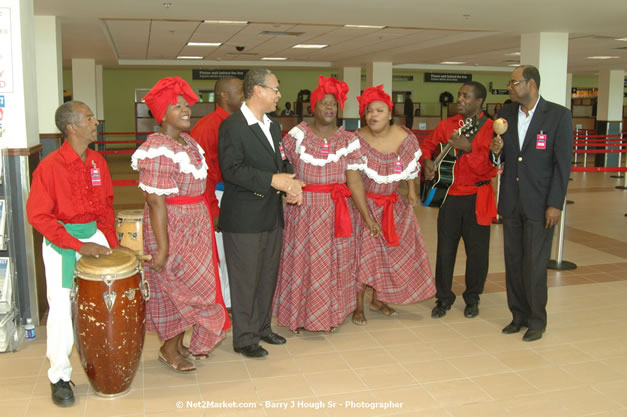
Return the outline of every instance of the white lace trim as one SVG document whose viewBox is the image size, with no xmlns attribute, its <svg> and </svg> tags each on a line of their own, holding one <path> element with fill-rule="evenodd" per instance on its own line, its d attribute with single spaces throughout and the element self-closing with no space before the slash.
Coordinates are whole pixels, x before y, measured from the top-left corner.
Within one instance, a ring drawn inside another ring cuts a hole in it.
<svg viewBox="0 0 627 417">
<path fill-rule="evenodd" d="M 332 153 L 328 154 L 327 159 L 315 158 L 313 155 L 306 153 L 306 146 L 301 146 L 298 152 L 302 161 L 309 164 L 316 166 L 323 166 L 329 163 L 337 162 L 343 157 L 360 148 L 360 144 L 358 139 L 353 140 L 347 147 L 338 149 L 336 153 Z"/>
<path fill-rule="evenodd" d="M 143 149 L 139 149 L 132 155 L 131 164 L 132 169 L 138 171 L 138 160 L 148 159 L 152 159 L 159 156 L 164 156 L 170 159 L 174 162 L 178 164 L 182 173 L 191 174 L 193 175 L 195 179 L 205 179 L 207 176 L 208 167 L 204 158 L 201 168 L 196 168 L 191 162 L 187 153 L 182 151 L 176 153 L 164 146 L 162 146 L 155 148 L 149 148 L 148 151 Z M 204 153 L 200 145 L 196 144 L 201 155 Z"/>
<path fill-rule="evenodd" d="M 336 153 L 329 153 L 326 159 L 316 158 L 312 155 L 306 152 L 306 147 L 301 144 L 305 137 L 305 133 L 300 127 L 296 126 L 287 133 L 296 139 L 295 151 L 299 156 L 302 161 L 308 164 L 316 166 L 323 166 L 329 163 L 338 162 L 341 158 L 360 148 L 359 138 L 355 138 L 347 147 L 336 150 Z"/>
<path fill-rule="evenodd" d="M 142 183 L 139 183 L 139 188 L 146 192 L 150 194 L 155 194 L 160 196 L 163 195 L 168 195 L 178 193 L 179 191 L 178 187 L 166 189 L 161 189 L 149 186 Z"/>
<path fill-rule="evenodd" d="M 360 171 L 364 169 L 366 166 L 365 162 L 364 164 L 347 164 L 347 170 L 358 170 Z"/>
<path fill-rule="evenodd" d="M 422 154 L 420 148 L 414 153 L 414 158 L 400 174 L 395 174 L 384 176 L 378 174 L 375 170 L 368 167 L 367 157 L 363 156 L 364 162 L 363 164 L 358 164 L 352 165 L 358 168 L 353 168 L 349 165 L 348 169 L 359 169 L 363 171 L 367 177 L 379 184 L 387 184 L 404 180 L 408 180 L 417 178 L 420 172 L 420 166 L 417 162 Z"/>
</svg>

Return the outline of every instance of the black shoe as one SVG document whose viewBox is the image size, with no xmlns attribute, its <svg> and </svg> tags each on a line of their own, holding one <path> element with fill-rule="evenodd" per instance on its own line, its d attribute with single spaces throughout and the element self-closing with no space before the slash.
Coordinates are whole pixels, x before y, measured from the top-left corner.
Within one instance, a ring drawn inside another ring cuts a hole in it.
<svg viewBox="0 0 627 417">
<path fill-rule="evenodd" d="M 252 358 L 260 358 L 268 355 L 268 352 L 262 347 L 258 344 L 254 344 L 241 347 L 234 347 L 234 351 L 242 354 L 247 357 Z"/>
<path fill-rule="evenodd" d="M 522 339 L 523 341 L 528 342 L 538 340 L 543 337 L 542 336 L 545 330 L 546 329 L 528 329 L 524 335 Z"/>
<path fill-rule="evenodd" d="M 68 407 L 74 404 L 75 400 L 74 394 L 72 389 L 70 385 L 75 386 L 75 384 L 71 381 L 67 381 L 59 380 L 58 382 L 50 384 L 52 392 L 51 395 L 52 400 L 57 406 L 64 407 Z"/>
<path fill-rule="evenodd" d="M 502 333 L 507 334 L 511 334 L 519 332 L 523 326 L 523 324 L 517 323 L 513 321 L 512 322 L 502 329 Z"/>
<path fill-rule="evenodd" d="M 278 334 L 273 332 L 272 332 L 265 336 L 260 337 L 260 340 L 266 343 L 274 345 L 279 345 L 284 344 L 286 343 L 286 339 Z"/>
<path fill-rule="evenodd" d="M 477 316 L 478 316 L 479 312 L 478 302 L 474 304 L 467 304 L 464 310 L 464 316 L 467 318 L 473 318 Z"/>
<path fill-rule="evenodd" d="M 438 301 L 435 306 L 432 310 L 431 315 L 432 318 L 440 318 L 446 315 L 448 310 L 450 310 L 451 306 L 452 305 L 445 305 Z"/>
</svg>

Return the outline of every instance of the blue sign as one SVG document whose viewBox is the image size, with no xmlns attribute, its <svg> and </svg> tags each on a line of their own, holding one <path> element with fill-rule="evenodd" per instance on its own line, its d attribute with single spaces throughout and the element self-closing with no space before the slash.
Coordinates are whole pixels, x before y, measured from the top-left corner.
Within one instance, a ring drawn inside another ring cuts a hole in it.
<svg viewBox="0 0 627 417">
<path fill-rule="evenodd" d="M 0 96 L 0 107 L 5 107 L 5 100 L 4 96 Z"/>
</svg>

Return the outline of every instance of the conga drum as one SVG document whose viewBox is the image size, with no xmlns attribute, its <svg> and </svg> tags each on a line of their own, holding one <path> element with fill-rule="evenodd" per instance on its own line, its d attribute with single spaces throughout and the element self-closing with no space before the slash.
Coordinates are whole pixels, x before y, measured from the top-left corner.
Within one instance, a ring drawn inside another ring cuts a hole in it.
<svg viewBox="0 0 627 417">
<path fill-rule="evenodd" d="M 135 251 L 137 254 L 143 254 L 143 233 L 142 229 L 143 217 L 143 210 L 122 210 L 116 215 L 117 223 L 117 228 L 118 240 L 120 244 Z"/>
<path fill-rule="evenodd" d="M 145 302 L 149 297 L 149 289 L 143 278 L 137 258 L 124 250 L 113 249 L 111 255 L 99 257 L 84 256 L 76 263 L 74 288 L 72 289 L 75 338 L 82 365 L 95 392 L 100 396 L 113 397 L 125 394 L 129 389 L 138 368 L 145 335 Z"/>
</svg>

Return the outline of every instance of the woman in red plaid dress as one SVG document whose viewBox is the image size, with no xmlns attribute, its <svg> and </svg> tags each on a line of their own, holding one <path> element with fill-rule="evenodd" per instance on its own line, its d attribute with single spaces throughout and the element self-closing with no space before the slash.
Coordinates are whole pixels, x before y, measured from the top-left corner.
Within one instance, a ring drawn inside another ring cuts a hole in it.
<svg viewBox="0 0 627 417">
<path fill-rule="evenodd" d="M 302 330 L 330 332 L 344 321 L 346 317 L 354 311 L 356 290 L 354 276 L 355 250 L 349 199 L 351 192 L 346 185 L 347 177 L 353 175 L 361 182 L 359 171 L 347 172 L 348 166 L 360 164 L 361 156 L 359 141 L 354 134 L 337 127 L 337 117 L 338 101 L 342 109 L 348 90 L 346 83 L 320 76 L 319 87 L 311 93 L 311 104 L 314 109 L 314 121 L 310 124 L 303 122 L 289 131 L 283 139 L 282 147 L 293 166 L 296 177 L 307 184 L 303 189 L 302 205 L 287 205 L 285 209 L 285 226 L 280 268 L 274 302 L 274 313 L 277 317 L 279 325 L 288 327 L 298 334 Z"/>
<path fill-rule="evenodd" d="M 420 169 L 418 162 L 421 152 L 416 138 L 409 130 L 390 124 L 393 106 L 389 96 L 379 87 L 368 87 L 358 99 L 360 103 L 360 113 L 365 118 L 367 126 L 362 127 L 358 132 L 364 158 L 361 168 L 369 211 L 381 227 L 382 236 L 372 237 L 367 228 L 357 227 L 356 239 L 358 264 L 356 275 L 363 288 L 357 296 L 357 308 L 353 316 L 353 323 L 360 325 L 367 324 L 363 309 L 363 298 L 366 285 L 374 288 L 370 309 L 392 317 L 398 314 L 387 303 L 406 304 L 432 297 L 435 293 L 434 282 L 423 239 L 413 208 L 418 202 L 414 181 L 418 176 Z M 407 181 L 409 190 L 406 202 L 397 192 L 400 181 Z"/>
<path fill-rule="evenodd" d="M 145 276 L 150 285 L 151 296 L 147 304 L 146 318 L 148 330 L 155 331 L 164 342 L 159 352 L 159 361 L 179 372 L 193 372 L 197 369 L 187 358 L 206 357 L 209 351 L 225 337 L 225 330 L 228 326 L 228 315 L 222 301 L 212 239 L 212 220 L 203 197 L 206 184 L 207 168 L 202 149 L 190 136 L 181 132 L 190 128 L 190 106 L 198 99 L 186 82 L 177 77 L 162 79 L 144 99 L 161 125 L 160 132 L 151 135 L 132 156 L 132 167 L 139 172 L 139 186 L 144 192 L 146 199 L 143 228 L 145 253 L 152 255 L 153 261 L 145 271 Z M 184 332 L 192 326 L 193 330 L 189 348 L 183 345 Z"/>
</svg>

